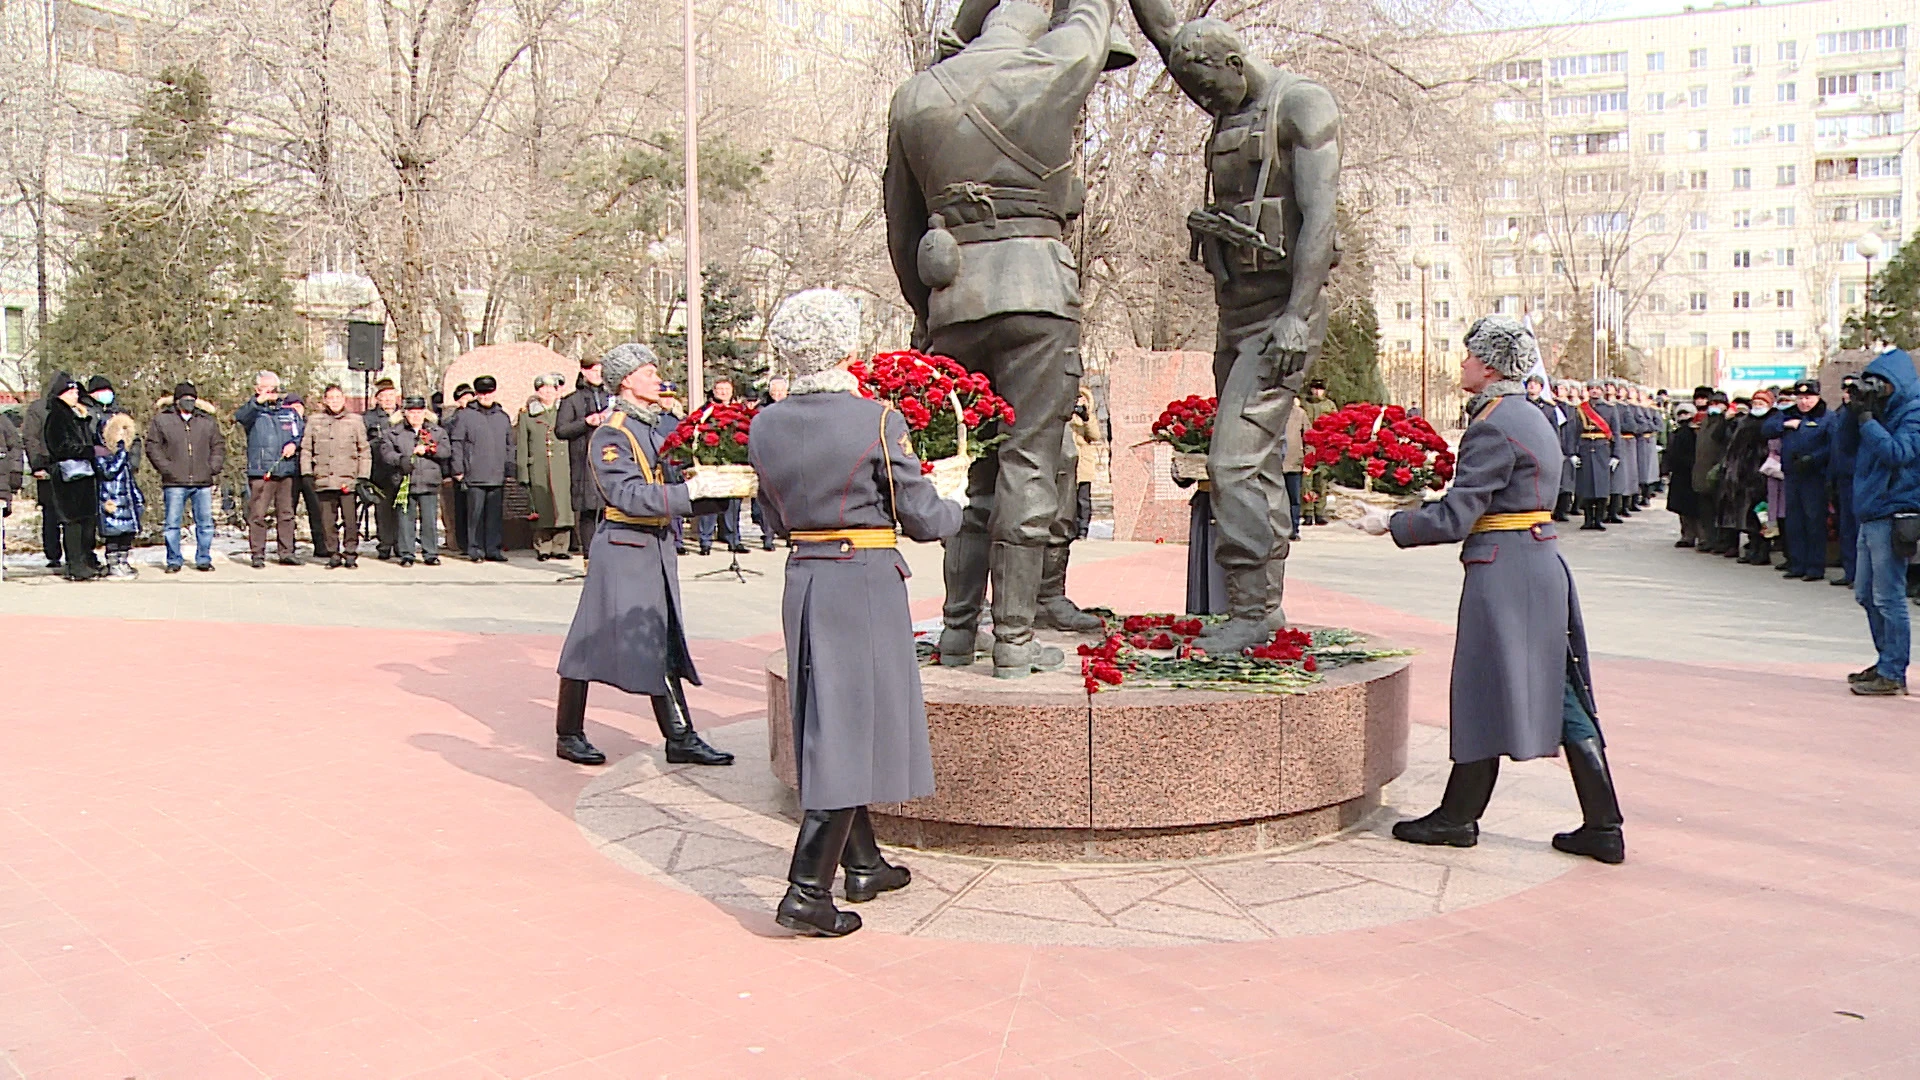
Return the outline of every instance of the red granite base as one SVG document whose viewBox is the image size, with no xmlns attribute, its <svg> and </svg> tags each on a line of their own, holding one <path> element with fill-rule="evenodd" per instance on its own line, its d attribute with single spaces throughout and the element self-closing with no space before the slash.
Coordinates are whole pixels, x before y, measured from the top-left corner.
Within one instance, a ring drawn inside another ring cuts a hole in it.
<svg viewBox="0 0 1920 1080">
<path fill-rule="evenodd" d="M 965 853 L 1057 861 L 1193 858 L 1295 844 L 1346 829 L 1378 805 L 1380 789 L 1406 769 L 1411 668 L 1403 658 L 1336 669 L 1307 693 L 1277 694 L 1119 688 L 1088 696 L 1077 673 L 1048 673 L 1021 680 L 995 680 L 988 666 L 922 669 L 936 793 L 913 802 L 873 807 L 883 837 L 893 843 Z M 767 662 L 768 718 L 773 772 L 789 787 L 796 786 L 783 652 Z"/>
</svg>

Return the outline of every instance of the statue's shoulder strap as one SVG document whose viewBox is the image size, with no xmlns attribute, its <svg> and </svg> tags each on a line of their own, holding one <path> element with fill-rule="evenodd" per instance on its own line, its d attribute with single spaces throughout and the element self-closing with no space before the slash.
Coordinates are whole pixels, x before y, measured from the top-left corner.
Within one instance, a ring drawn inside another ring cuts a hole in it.
<svg viewBox="0 0 1920 1080">
<path fill-rule="evenodd" d="M 1057 166 L 1049 167 L 1014 142 L 987 118 L 974 99 L 974 92 L 962 93 L 943 63 L 933 65 L 928 71 L 939 85 L 961 108 L 964 114 L 1003 154 L 1044 183 L 1071 166 L 1071 159 Z"/>
</svg>

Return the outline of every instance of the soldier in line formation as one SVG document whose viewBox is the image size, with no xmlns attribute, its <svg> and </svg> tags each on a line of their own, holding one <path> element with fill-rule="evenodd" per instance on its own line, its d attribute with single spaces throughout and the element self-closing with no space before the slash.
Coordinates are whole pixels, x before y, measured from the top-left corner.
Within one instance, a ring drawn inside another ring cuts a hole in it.
<svg viewBox="0 0 1920 1080">
<path fill-rule="evenodd" d="M 1527 378 L 1527 397 L 1555 427 L 1563 464 L 1552 520 L 1567 521 L 1576 507 L 1584 516 L 1583 530 L 1602 530 L 1651 505 L 1652 498 L 1663 486 L 1661 451 L 1667 439 L 1668 420 L 1653 391 L 1617 378 L 1587 381 L 1563 380 L 1552 390 L 1538 370 Z"/>
</svg>

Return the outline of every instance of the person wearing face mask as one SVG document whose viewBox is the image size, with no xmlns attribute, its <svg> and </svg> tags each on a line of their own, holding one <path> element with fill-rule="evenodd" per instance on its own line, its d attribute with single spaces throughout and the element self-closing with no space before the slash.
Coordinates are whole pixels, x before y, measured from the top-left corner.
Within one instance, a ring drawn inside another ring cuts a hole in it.
<svg viewBox="0 0 1920 1080">
<path fill-rule="evenodd" d="M 1704 419 L 1698 429 L 1692 481 L 1698 503 L 1697 531 L 1700 538 L 1696 550 L 1703 554 L 1726 554 L 1729 534 L 1718 526 L 1718 505 L 1720 489 L 1724 482 L 1725 456 L 1732 429 L 1727 394 L 1716 392 L 1710 396 Z"/>
<path fill-rule="evenodd" d="M 99 577 L 92 554 L 99 512 L 95 422 L 78 382 L 69 377 L 53 387 L 53 399 L 47 407 L 44 434 L 52 508 L 62 524 L 66 575 L 69 581 L 88 581 Z"/>
<path fill-rule="evenodd" d="M 1770 392 L 1761 389 L 1745 402 L 1743 411 L 1736 402 L 1737 417 L 1728 444 L 1719 510 L 1721 527 L 1735 533 L 1734 546 L 1739 561 L 1752 565 L 1771 565 L 1771 547 L 1756 509 L 1766 500 L 1766 476 L 1760 469 L 1769 456 L 1762 430 L 1765 418 L 1771 412 L 1772 398 Z M 1743 532 L 1747 538 L 1744 551 L 1739 550 L 1739 536 Z"/>
<path fill-rule="evenodd" d="M 181 530 L 186 508 L 191 505 L 195 532 L 195 570 L 212 572 L 211 544 L 214 536 L 213 491 L 225 465 L 225 448 L 212 407 L 198 399 L 196 387 L 191 382 L 179 382 L 170 396 L 160 399 L 154 419 L 149 426 L 148 459 L 161 481 L 163 501 L 166 572 L 170 574 L 182 571 Z"/>
<path fill-rule="evenodd" d="M 527 402 L 516 426 L 516 468 L 520 482 L 526 487 L 533 519 L 534 545 L 537 561 L 567 560 L 575 520 L 571 496 L 570 457 L 566 442 L 556 436 L 555 423 L 564 376 L 549 372 L 534 379 L 534 396 Z"/>
<path fill-rule="evenodd" d="M 1502 756 L 1521 761 L 1565 752 L 1584 820 L 1578 829 L 1554 836 L 1553 848 L 1613 865 L 1625 860 L 1623 821 L 1599 728 L 1582 614 L 1571 571 L 1559 550 L 1551 512 L 1562 464 L 1557 435 L 1538 410 L 1525 406 L 1518 378 L 1526 372 L 1533 336 L 1510 317 L 1491 315 L 1476 322 L 1466 334 L 1460 384 L 1469 394 L 1469 423 L 1460 441 L 1456 475 L 1442 499 L 1410 511 L 1369 510 L 1354 526 L 1371 535 L 1390 534 L 1398 547 L 1460 543 L 1464 571 L 1450 689 L 1450 755 L 1454 764 L 1439 806 L 1428 815 L 1394 824 L 1393 836 L 1402 842 L 1466 848 L 1476 846 L 1481 818 L 1492 796 Z"/>
</svg>

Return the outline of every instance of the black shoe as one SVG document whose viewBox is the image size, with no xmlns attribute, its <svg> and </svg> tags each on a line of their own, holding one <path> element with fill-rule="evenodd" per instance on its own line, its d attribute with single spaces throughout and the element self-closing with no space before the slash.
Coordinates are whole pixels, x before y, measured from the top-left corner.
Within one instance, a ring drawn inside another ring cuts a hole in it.
<svg viewBox="0 0 1920 1080">
<path fill-rule="evenodd" d="M 536 552 L 536 562 L 546 562 L 550 557 L 547 553 L 541 552 Z"/>
<path fill-rule="evenodd" d="M 863 806 L 854 810 L 854 820 L 840 860 L 844 873 L 846 899 L 851 903 L 869 902 L 883 892 L 905 888 L 912 879 L 907 867 L 888 864 L 877 844 L 867 808 Z"/>
<path fill-rule="evenodd" d="M 1862 683 L 1877 677 L 1877 663 L 1861 671 L 1849 674 L 1847 678 L 1848 684 Z"/>
<path fill-rule="evenodd" d="M 711 545 L 702 543 L 698 549 L 698 554 L 702 556 L 709 556 L 711 553 Z"/>
<path fill-rule="evenodd" d="M 358 565 L 358 556 L 354 554 L 349 554 L 344 557 L 344 566 L 348 569 L 357 569 Z"/>
<path fill-rule="evenodd" d="M 1852 588 L 1855 582 L 1850 578 L 1844 578 L 1830 581 L 1829 584 L 1835 587 L 1841 587 Z"/>
<path fill-rule="evenodd" d="M 428 556 L 423 559 L 423 564 L 427 566 L 437 566 L 441 565 L 441 559 L 437 556 Z"/>
<path fill-rule="evenodd" d="M 326 564 L 328 569 L 337 569 L 345 565 L 345 559 L 341 556 L 337 554 L 330 557 Z"/>
<path fill-rule="evenodd" d="M 167 574 L 176 574 L 181 572 L 185 567 L 180 564 L 166 565 L 164 572 Z"/>
<path fill-rule="evenodd" d="M 675 550 L 677 556 L 683 557 L 688 554 L 686 547 L 683 545 L 676 545 Z"/>
<path fill-rule="evenodd" d="M 470 553 L 467 557 L 470 562 L 476 564 L 484 562 L 485 558 L 483 555 L 475 553 Z"/>
<path fill-rule="evenodd" d="M 1808 582 L 1825 582 L 1827 579 L 1824 573 L 1815 574 L 1811 573 L 1803 576 L 1801 580 Z"/>
<path fill-rule="evenodd" d="M 1566 853 L 1586 856 L 1610 865 L 1622 863 L 1625 857 L 1624 837 L 1621 828 L 1623 822 L 1602 744 L 1596 737 L 1564 743 L 1568 763 L 1582 811 L 1583 825 L 1574 831 L 1555 835 L 1551 843 L 1555 849 Z"/>
<path fill-rule="evenodd" d="M 251 567 L 255 569 L 261 569 L 265 567 L 266 561 L 263 556 L 253 556 L 250 560 Z"/>
<path fill-rule="evenodd" d="M 662 694 L 651 698 L 657 724 L 666 742 L 666 761 L 670 764 L 691 764 L 709 766 L 729 766 L 736 760 L 732 753 L 717 750 L 704 742 L 683 713 L 684 702 L 676 693 Z"/>
<path fill-rule="evenodd" d="M 584 735 L 573 734 L 557 736 L 556 757 L 580 765 L 604 765 L 607 759 L 604 754 L 587 741 Z"/>
<path fill-rule="evenodd" d="M 57 558 L 47 559 L 46 565 L 49 570 L 57 570 L 63 568 L 63 561 Z"/>
<path fill-rule="evenodd" d="M 203 572 L 212 572 L 214 569 L 213 563 L 196 563 L 194 567 L 196 571 Z"/>
<path fill-rule="evenodd" d="M 403 568 L 411 568 L 415 563 L 415 559 L 411 557 L 402 557 L 398 559 L 398 565 Z"/>
<path fill-rule="evenodd" d="M 1499 757 L 1453 764 L 1440 806 L 1423 817 L 1399 822 L 1392 827 L 1392 835 L 1401 841 L 1432 846 L 1474 847 L 1477 843 L 1478 831 L 1477 820 L 1484 812 L 1498 777 Z"/>
<path fill-rule="evenodd" d="M 751 549 L 743 543 L 737 543 L 728 547 L 729 552 L 735 554 L 748 553 Z"/>
<path fill-rule="evenodd" d="M 547 558 L 556 561 L 570 561 L 571 554 L 564 552 L 552 554 Z"/>
<path fill-rule="evenodd" d="M 770 542 L 763 543 L 763 551 L 767 551 L 770 552 L 775 550 L 775 545 Z"/>
<path fill-rule="evenodd" d="M 1675 542 L 1673 546 L 1680 549 L 1692 548 L 1696 546 L 1695 541 L 1688 539 L 1682 539 Z"/>
<path fill-rule="evenodd" d="M 278 565 L 289 567 L 298 567 L 303 565 L 303 561 L 296 556 L 284 556 L 278 559 Z"/>
<path fill-rule="evenodd" d="M 376 550 L 376 558 L 380 561 L 387 561 L 393 558 L 394 554 L 392 549 L 381 548 Z"/>
<path fill-rule="evenodd" d="M 1906 683 L 1885 678 L 1876 671 L 1871 678 L 1858 682 L 1851 683 L 1849 688 L 1854 695 L 1867 696 L 1905 696 L 1908 692 Z"/>
<path fill-rule="evenodd" d="M 860 929 L 862 922 L 857 914 L 839 911 L 832 902 L 831 886 L 855 818 L 855 808 L 837 810 L 808 810 L 803 814 L 789 871 L 789 887 L 776 909 L 776 922 L 781 926 L 808 936 L 843 937 Z"/>
<path fill-rule="evenodd" d="M 504 554 L 497 553 L 484 556 L 486 562 L 505 563 L 510 560 Z"/>
</svg>

